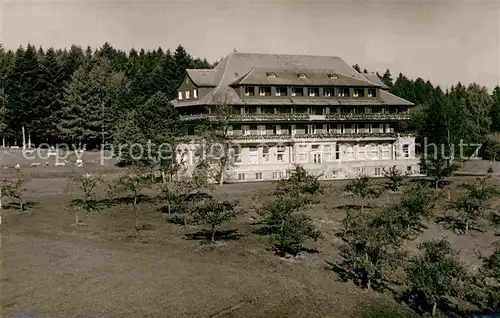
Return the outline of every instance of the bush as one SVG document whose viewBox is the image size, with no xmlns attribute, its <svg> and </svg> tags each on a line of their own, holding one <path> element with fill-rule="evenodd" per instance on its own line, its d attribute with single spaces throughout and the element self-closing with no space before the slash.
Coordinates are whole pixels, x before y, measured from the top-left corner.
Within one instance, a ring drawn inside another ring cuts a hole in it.
<svg viewBox="0 0 500 318">
<path fill-rule="evenodd" d="M 461 303 L 455 299 L 460 298 L 461 284 L 467 280 L 466 270 L 459 260 L 458 253 L 454 250 L 446 239 L 442 239 L 422 243 L 418 246 L 423 255 L 413 257 L 409 262 L 405 270 L 408 278 L 407 284 L 407 288 L 404 293 L 405 298 L 412 305 L 425 312 L 429 312 L 434 316 L 438 307 L 445 304 L 447 305 Z"/>
<path fill-rule="evenodd" d="M 282 224 L 280 231 L 273 235 L 273 242 L 276 250 L 280 256 L 284 256 L 288 253 L 294 256 L 297 256 L 301 250 L 303 242 L 308 238 L 316 240 L 322 237 L 321 232 L 316 229 L 310 217 L 302 213 L 295 212 L 290 215 Z"/>
</svg>

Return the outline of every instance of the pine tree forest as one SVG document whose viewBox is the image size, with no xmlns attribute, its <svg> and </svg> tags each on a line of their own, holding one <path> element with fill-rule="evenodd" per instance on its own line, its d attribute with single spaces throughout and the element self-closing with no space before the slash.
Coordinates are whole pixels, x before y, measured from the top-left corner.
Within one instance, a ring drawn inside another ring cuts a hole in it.
<svg viewBox="0 0 500 318">
<path fill-rule="evenodd" d="M 173 52 L 159 48 L 155 50 L 133 49 L 127 52 L 113 48 L 112 44 L 107 43 L 95 50 L 74 45 L 68 49 L 38 48 L 30 44 L 20 47 L 14 51 L 0 47 L 0 69 L 1 79 L 0 102 L 0 134 L 6 146 L 22 145 L 22 126 L 30 134 L 32 145 L 65 143 L 74 145 L 85 142 L 87 148 L 97 148 L 114 138 L 114 132 L 121 119 L 129 118 L 152 98 L 159 98 L 154 93 L 162 93 L 165 108 L 172 112 L 172 118 L 176 118 L 174 108 L 167 102 L 175 97 L 175 92 L 183 77 L 185 68 L 211 68 L 217 65 L 202 58 L 194 58 L 180 44 Z M 476 83 L 464 84 L 459 82 L 445 90 L 423 78 L 411 79 L 400 73 L 394 80 L 390 70 L 386 70 L 383 74 L 376 73 L 389 86 L 392 93 L 416 104 L 407 128 L 417 134 L 419 143 L 451 144 L 494 143 L 500 129 L 500 90 L 498 86 L 490 93 L 487 88 Z M 358 64 L 353 67 L 362 71 Z"/>
</svg>

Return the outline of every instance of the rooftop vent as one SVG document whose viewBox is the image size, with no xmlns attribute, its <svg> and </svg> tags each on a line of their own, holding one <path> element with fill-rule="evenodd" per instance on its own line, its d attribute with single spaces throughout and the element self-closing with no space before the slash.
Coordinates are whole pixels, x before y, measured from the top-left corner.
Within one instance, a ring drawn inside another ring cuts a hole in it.
<svg viewBox="0 0 500 318">
<path fill-rule="evenodd" d="M 299 78 L 303 79 L 307 78 L 306 74 L 302 73 L 299 73 L 298 76 Z"/>
<path fill-rule="evenodd" d="M 328 74 L 328 77 L 331 79 L 336 79 L 339 77 L 337 75 L 333 74 Z"/>
<path fill-rule="evenodd" d="M 276 73 L 272 72 L 267 72 L 266 75 L 268 77 L 277 77 Z"/>
</svg>

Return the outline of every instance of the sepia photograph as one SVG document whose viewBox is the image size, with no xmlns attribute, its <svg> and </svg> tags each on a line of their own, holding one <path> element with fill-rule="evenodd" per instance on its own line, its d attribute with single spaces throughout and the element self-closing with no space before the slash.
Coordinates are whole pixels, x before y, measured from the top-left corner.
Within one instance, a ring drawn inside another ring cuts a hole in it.
<svg viewBox="0 0 500 318">
<path fill-rule="evenodd" d="M 217 0 L 51 0 L 3 0 L 0 7 L 0 315 L 7 318 L 224 317 L 344 318 L 479 317 L 500 318 L 500 0 Z"/>
</svg>

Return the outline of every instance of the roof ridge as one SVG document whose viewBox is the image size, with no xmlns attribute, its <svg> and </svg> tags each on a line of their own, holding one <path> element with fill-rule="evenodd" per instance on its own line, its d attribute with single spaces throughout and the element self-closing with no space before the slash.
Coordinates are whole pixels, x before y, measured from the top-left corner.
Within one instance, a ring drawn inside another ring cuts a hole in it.
<svg viewBox="0 0 500 318">
<path fill-rule="evenodd" d="M 279 53 L 266 53 L 246 52 L 231 52 L 232 54 L 236 54 L 236 55 L 240 54 L 244 54 L 263 55 L 269 55 L 288 56 L 298 56 L 317 57 L 326 57 L 340 59 L 342 58 L 338 56 L 324 55 L 305 54 L 301 54 Z"/>
<path fill-rule="evenodd" d="M 224 76 L 225 76 L 232 56 L 238 52 L 234 52 L 229 53 L 221 78 L 217 86 L 213 91 L 208 101 L 211 102 L 215 95 L 220 89 L 224 80 Z"/>
</svg>

